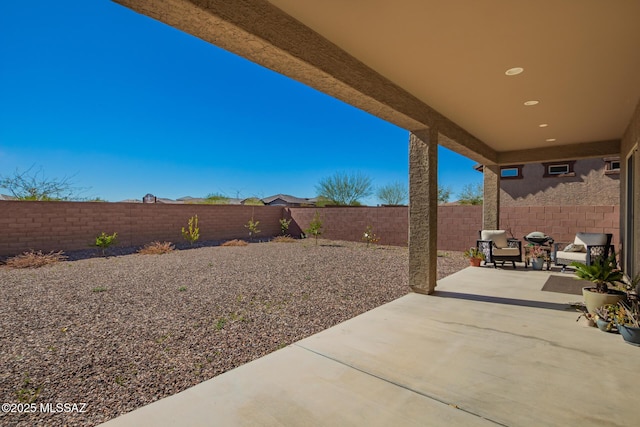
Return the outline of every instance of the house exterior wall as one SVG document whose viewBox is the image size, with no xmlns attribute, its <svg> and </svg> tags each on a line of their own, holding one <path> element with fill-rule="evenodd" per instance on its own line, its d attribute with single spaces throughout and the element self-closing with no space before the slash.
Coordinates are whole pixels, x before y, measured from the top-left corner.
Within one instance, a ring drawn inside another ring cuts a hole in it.
<svg viewBox="0 0 640 427">
<path fill-rule="evenodd" d="M 602 158 L 587 159 L 577 160 L 574 165 L 575 176 L 556 176 L 544 177 L 545 167 L 540 163 L 526 164 L 522 166 L 522 179 L 501 179 L 501 185 L 500 202 L 501 206 L 539 206 L 616 205 L 620 204 L 620 174 L 605 174 L 606 161 Z"/>
<path fill-rule="evenodd" d="M 633 277 L 634 274 L 640 274 L 640 151 L 637 150 L 640 145 L 640 102 L 637 106 L 621 142 L 621 180 L 620 197 L 621 201 L 620 218 L 620 233 L 623 238 L 622 244 L 623 252 L 623 260 L 627 257 L 624 255 L 625 245 L 624 237 L 626 234 L 627 228 L 633 224 L 633 240 L 635 244 L 635 250 L 633 256 L 633 265 L 629 265 L 623 264 L 623 268 L 628 276 Z M 627 194 L 627 175 L 631 173 L 634 184 L 634 193 L 630 200 Z M 627 157 L 636 149 L 635 160 L 635 166 L 633 171 L 627 170 L 626 161 Z M 634 214 L 634 218 L 626 218 L 627 203 L 633 203 Z"/>
</svg>

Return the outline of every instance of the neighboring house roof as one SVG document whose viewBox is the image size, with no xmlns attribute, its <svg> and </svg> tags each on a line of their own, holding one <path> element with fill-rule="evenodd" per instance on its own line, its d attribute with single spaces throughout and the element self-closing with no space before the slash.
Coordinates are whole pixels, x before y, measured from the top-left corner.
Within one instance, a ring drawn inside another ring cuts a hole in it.
<svg viewBox="0 0 640 427">
<path fill-rule="evenodd" d="M 16 200 L 16 197 L 8 195 L 2 194 L 0 194 L 0 200 Z"/>
<path fill-rule="evenodd" d="M 276 195 L 272 196 L 261 199 L 264 204 L 269 205 L 281 205 L 304 204 L 315 204 L 318 198 L 301 198 L 289 195 L 281 194 Z"/>
</svg>

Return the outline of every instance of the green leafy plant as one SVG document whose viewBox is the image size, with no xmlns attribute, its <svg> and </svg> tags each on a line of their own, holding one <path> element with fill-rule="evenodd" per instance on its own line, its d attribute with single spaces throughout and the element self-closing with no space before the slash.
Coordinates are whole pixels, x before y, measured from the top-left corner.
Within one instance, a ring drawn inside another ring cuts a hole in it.
<svg viewBox="0 0 640 427">
<path fill-rule="evenodd" d="M 258 228 L 259 222 L 260 221 L 254 221 L 253 215 L 252 218 L 243 226 L 249 230 L 249 240 L 251 240 L 253 236 L 254 237 L 261 232 Z"/>
<path fill-rule="evenodd" d="M 23 381 L 23 387 L 15 392 L 20 403 L 26 403 L 30 404 L 35 402 L 39 395 L 42 389 L 42 386 L 35 387 L 31 385 L 31 380 L 28 374 L 26 372 Z"/>
<path fill-rule="evenodd" d="M 97 236 L 95 240 L 95 246 L 101 249 L 103 257 L 106 253 L 106 250 L 117 242 L 117 234 L 115 231 L 112 235 L 108 235 L 104 232 L 102 232 L 101 235 Z"/>
<path fill-rule="evenodd" d="M 609 304 L 596 308 L 595 311 L 596 318 L 606 322 L 605 330 L 608 332 L 613 330 L 615 326 L 615 319 L 619 316 L 620 310 L 619 305 L 612 304 Z"/>
<path fill-rule="evenodd" d="M 292 220 L 290 219 L 288 220 L 285 218 L 278 219 L 280 220 L 279 221 L 281 230 L 281 235 L 286 236 L 288 233 L 289 226 Z"/>
<path fill-rule="evenodd" d="M 366 242 L 368 247 L 370 243 L 376 244 L 379 240 L 379 237 L 374 233 L 371 225 L 367 225 L 365 232 L 363 233 L 362 240 Z"/>
<path fill-rule="evenodd" d="M 624 274 L 617 267 L 616 254 L 612 253 L 608 258 L 604 258 L 604 257 L 597 259 L 589 265 L 578 262 L 572 262 L 571 264 L 575 269 L 575 275 L 582 279 L 590 281 L 595 284 L 595 292 L 602 293 L 609 293 L 609 284 L 614 284 L 618 281 L 622 280 Z"/>
<path fill-rule="evenodd" d="M 476 259 L 485 260 L 485 254 L 476 247 L 471 247 L 463 253 L 463 256 L 467 258 L 472 258 Z"/>
<path fill-rule="evenodd" d="M 190 245 L 192 245 L 200 238 L 198 223 L 198 217 L 199 216 L 195 215 L 188 220 L 188 229 L 186 229 L 183 226 L 181 230 L 182 235 L 185 240 L 189 241 Z"/>
<path fill-rule="evenodd" d="M 187 287 L 185 286 L 180 286 L 178 289 L 178 291 L 183 292 L 187 290 Z"/>
<path fill-rule="evenodd" d="M 317 241 L 318 237 L 322 234 L 323 223 L 321 219 L 318 211 L 316 211 L 313 218 L 305 232 L 315 237 L 315 243 L 317 246 Z"/>
</svg>

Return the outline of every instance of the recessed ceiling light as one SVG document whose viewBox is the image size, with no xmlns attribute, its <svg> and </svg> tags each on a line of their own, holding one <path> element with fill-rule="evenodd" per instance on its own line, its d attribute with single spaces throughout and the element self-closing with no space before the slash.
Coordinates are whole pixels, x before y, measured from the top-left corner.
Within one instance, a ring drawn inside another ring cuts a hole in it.
<svg viewBox="0 0 640 427">
<path fill-rule="evenodd" d="M 540 102 L 536 100 L 530 100 L 525 102 L 524 103 L 525 106 L 531 106 L 536 105 Z"/>
<path fill-rule="evenodd" d="M 520 67 L 516 67 L 506 70 L 505 75 L 510 76 L 518 75 L 524 71 L 524 69 Z"/>
<path fill-rule="evenodd" d="M 543 128 L 548 127 L 548 124 L 547 123 L 543 123 L 538 125 L 540 126 L 538 127 Z"/>
<path fill-rule="evenodd" d="M 550 138 L 546 139 L 546 142 L 555 142 L 556 140 L 556 138 Z"/>
</svg>

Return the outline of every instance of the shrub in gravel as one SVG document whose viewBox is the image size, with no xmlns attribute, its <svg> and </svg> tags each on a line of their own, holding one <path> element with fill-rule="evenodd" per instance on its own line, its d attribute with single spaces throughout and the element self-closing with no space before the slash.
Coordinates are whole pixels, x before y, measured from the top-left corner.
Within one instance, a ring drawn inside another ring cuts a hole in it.
<svg viewBox="0 0 640 427">
<path fill-rule="evenodd" d="M 138 252 L 139 254 L 148 255 L 165 254 L 170 252 L 174 250 L 175 246 L 170 242 L 163 242 L 155 241 L 148 244 L 142 248 Z"/>
<path fill-rule="evenodd" d="M 318 237 L 322 234 L 322 229 L 323 223 L 320 217 L 320 215 L 318 211 L 316 211 L 312 220 L 309 225 L 309 227 L 304 231 L 313 236 L 314 236 L 316 245 L 317 245 L 317 241 Z"/>
<path fill-rule="evenodd" d="M 63 255 L 64 251 L 52 252 L 46 254 L 41 251 L 34 251 L 32 250 L 10 258 L 6 262 L 6 266 L 13 268 L 35 268 L 65 260 L 67 257 Z"/>
<path fill-rule="evenodd" d="M 254 220 L 253 216 L 247 223 L 244 228 L 248 228 L 249 232 L 249 240 L 250 240 L 262 231 L 258 229 L 259 221 L 254 221 Z"/>
<path fill-rule="evenodd" d="M 198 219 L 197 215 L 196 215 L 188 220 L 188 227 L 187 231 L 183 226 L 181 232 L 184 239 L 188 241 L 192 245 L 198 240 L 200 236 L 199 234 Z"/>
<path fill-rule="evenodd" d="M 102 232 L 101 235 L 97 236 L 95 240 L 95 246 L 101 249 L 103 256 L 106 254 L 106 249 L 113 245 L 117 242 L 117 234 L 115 231 L 112 235 L 108 235 L 104 232 Z"/>
<path fill-rule="evenodd" d="M 222 244 L 221 246 L 229 247 L 232 246 L 247 246 L 248 244 L 247 242 L 242 240 L 236 239 L 228 241 L 227 241 Z"/>
</svg>

